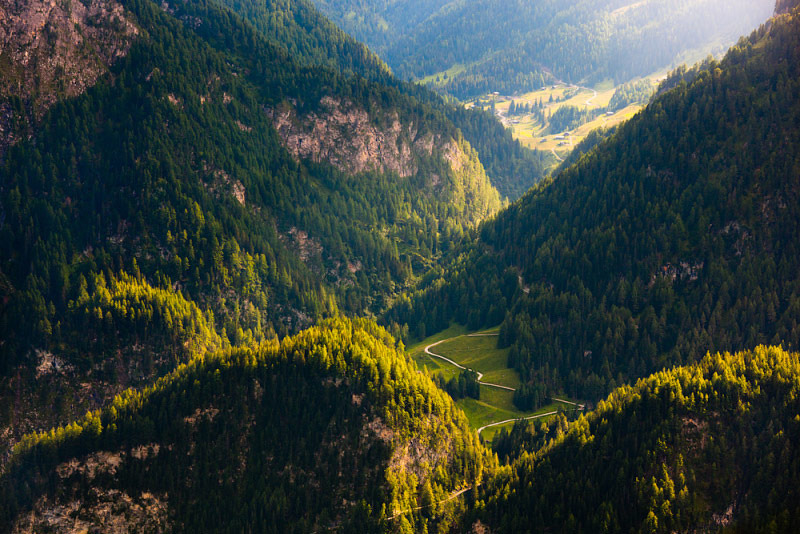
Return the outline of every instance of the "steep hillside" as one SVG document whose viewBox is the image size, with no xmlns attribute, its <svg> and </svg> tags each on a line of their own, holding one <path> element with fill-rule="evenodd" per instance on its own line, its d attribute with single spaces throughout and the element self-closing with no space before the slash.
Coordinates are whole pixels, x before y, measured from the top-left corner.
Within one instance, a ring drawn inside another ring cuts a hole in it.
<svg viewBox="0 0 800 534">
<path fill-rule="evenodd" d="M 315 4 L 337 24 L 360 41 L 365 43 L 373 50 L 382 55 L 396 42 L 432 16 L 450 4 L 449 0 L 370 0 L 365 2 L 325 0 L 314 0 Z"/>
<path fill-rule="evenodd" d="M 551 154 L 525 148 L 492 116 L 477 110 L 466 110 L 460 105 L 446 101 L 436 93 L 417 84 L 405 82 L 393 76 L 382 61 L 363 45 L 336 27 L 307 0 L 255 2 L 244 0 L 225 0 L 220 2 L 247 20 L 275 46 L 286 50 L 293 60 L 304 66 L 327 67 L 346 75 L 353 74 L 393 87 L 405 96 L 429 108 L 432 113 L 441 114 L 462 132 L 464 137 L 476 151 L 493 185 L 503 197 L 516 200 L 544 176 L 551 161 Z"/>
<path fill-rule="evenodd" d="M 52 22 L 9 34 L 4 51 L 24 51 L 4 65 L 21 80 L 1 102 L 11 114 L 13 144 L 0 165 L 0 428 L 3 450 L 24 432 L 67 419 L 99 406 L 120 386 L 141 385 L 188 356 L 181 343 L 213 346 L 242 345 L 293 332 L 337 310 L 360 314 L 374 313 L 501 204 L 474 150 L 447 117 L 398 89 L 326 69 L 302 67 L 237 16 L 213 3 L 129 1 L 87 8 L 78 2 L 56 7 L 20 2 L 16 11 L 48 12 Z M 133 278 L 139 300 L 82 308 L 90 297 Z M 297 149 L 296 142 L 309 132 L 327 148 L 323 155 Z M 165 320 L 146 332 L 136 331 L 140 308 Z M 42 382 L 35 377 L 42 362 L 64 362 Z M 179 311 L 170 308 L 173 296 Z"/>
<path fill-rule="evenodd" d="M 622 383 L 675 364 L 696 360 L 708 351 L 751 348 L 764 343 L 800 347 L 800 256 L 798 252 L 800 189 L 800 18 L 797 13 L 779 16 L 733 48 L 724 61 L 701 68 L 692 79 L 657 97 L 648 107 L 553 180 L 538 187 L 481 228 L 481 239 L 440 277 L 431 277 L 420 293 L 397 306 L 386 322 L 409 325 L 412 335 L 438 331 L 454 319 L 475 327 L 503 322 L 499 343 L 512 346 L 508 362 L 532 382 L 544 382 L 580 398 L 597 399 Z"/>
<path fill-rule="evenodd" d="M 481 488 L 480 497 L 484 502 L 467 522 L 488 524 L 494 532 L 640 532 L 644 533 L 697 532 L 755 533 L 766 532 L 797 532 L 800 527 L 800 496 L 796 482 L 800 472 L 800 396 L 800 355 L 775 348 L 760 347 L 750 352 L 708 355 L 697 365 L 664 371 L 613 392 L 594 412 L 574 423 L 567 432 L 533 454 L 526 453 L 506 471 Z"/>
<path fill-rule="evenodd" d="M 85 91 L 121 57 L 125 56 L 138 33 L 138 28 L 133 24 L 120 3 L 95 0 L 61 3 L 33 0 L 24 2 L 5 2 L 0 7 L 0 161 L 7 148 L 21 137 L 29 133 L 30 125 L 60 98 L 76 96 Z"/>
<path fill-rule="evenodd" d="M 550 0 L 534 2 L 486 0 L 474 2 L 419 2 L 372 0 L 368 2 L 331 2 L 316 0 L 317 5 L 342 27 L 378 51 L 401 78 L 425 79 L 439 89 L 462 98 L 494 91 L 509 94 L 534 90 L 554 77 L 576 83 L 593 84 L 608 79 L 621 83 L 656 71 L 686 60 L 685 56 L 721 51 L 768 18 L 775 4 L 770 0 L 645 0 Z M 363 30 L 366 25 L 374 31 Z"/>
<path fill-rule="evenodd" d="M 29 437 L 20 444 L 0 480 L 1 524 L 4 532 L 62 531 L 66 528 L 127 532 L 309 532 L 327 529 L 366 532 L 401 532 L 446 529 L 462 500 L 448 497 L 480 482 L 486 457 L 461 411 L 425 377 L 413 370 L 386 332 L 364 321 L 334 320 L 278 342 L 269 342 L 253 349 L 230 350 L 195 359 L 141 392 L 126 390 L 109 407 L 56 430 Z"/>
<path fill-rule="evenodd" d="M 249 22 L 275 45 L 285 49 L 291 58 L 300 64 L 322 66 L 349 75 L 357 75 L 372 80 L 386 82 L 391 81 L 391 75 L 387 66 L 363 44 L 357 41 L 334 24 L 315 8 L 313 4 L 304 0 L 219 0 L 220 4 L 225 6 Z"/>
</svg>

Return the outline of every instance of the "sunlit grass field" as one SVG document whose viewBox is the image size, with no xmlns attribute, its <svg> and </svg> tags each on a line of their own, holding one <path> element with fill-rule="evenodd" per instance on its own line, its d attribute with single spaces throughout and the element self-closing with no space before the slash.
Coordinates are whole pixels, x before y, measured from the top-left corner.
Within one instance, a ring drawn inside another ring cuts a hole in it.
<svg viewBox="0 0 800 534">
<path fill-rule="evenodd" d="M 508 349 L 497 349 L 497 328 L 470 333 L 464 326 L 453 324 L 447 329 L 418 343 L 409 346 L 407 350 L 419 369 L 432 373 L 440 373 L 447 379 L 456 375 L 461 371 L 449 363 L 424 353 L 425 347 L 442 340 L 447 340 L 429 349 L 435 353 L 444 356 L 464 366 L 483 373 L 482 381 L 518 388 L 521 384 L 517 371 L 507 367 L 507 357 Z M 513 404 L 513 392 L 495 387 L 480 385 L 480 400 L 468 398 L 458 400 L 456 404 L 464 411 L 472 427 L 476 429 L 491 423 L 511 419 L 516 419 L 556 410 L 563 404 L 557 403 L 550 404 L 533 411 L 520 411 Z M 513 422 L 502 426 L 487 428 L 481 434 L 482 439 L 489 440 L 502 427 L 511 427 Z"/>
</svg>

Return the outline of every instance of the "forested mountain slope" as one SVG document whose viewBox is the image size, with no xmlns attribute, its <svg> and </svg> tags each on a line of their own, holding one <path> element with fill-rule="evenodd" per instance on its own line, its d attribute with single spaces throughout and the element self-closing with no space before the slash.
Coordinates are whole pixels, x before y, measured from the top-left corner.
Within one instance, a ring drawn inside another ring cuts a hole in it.
<svg viewBox="0 0 800 534">
<path fill-rule="evenodd" d="M 346 74 L 355 74 L 370 80 L 388 82 L 391 78 L 391 74 L 384 62 L 363 44 L 354 39 L 330 21 L 310 3 L 303 0 L 219 0 L 219 4 L 223 5 L 249 22 L 275 45 L 284 48 L 294 61 L 303 65 L 318 65 Z"/>
<path fill-rule="evenodd" d="M 462 98 L 493 91 L 507 94 L 534 90 L 554 77 L 575 83 L 593 84 L 609 78 L 620 84 L 638 76 L 643 76 L 685 60 L 684 54 L 719 51 L 767 19 L 774 4 L 769 0 L 645 0 L 548 0 L 535 2 L 486 0 L 474 2 L 421 2 L 373 0 L 366 2 L 331 2 L 316 0 L 317 5 L 343 28 L 378 51 L 401 78 L 423 78 L 438 74 L 438 79 L 428 79 L 438 88 Z"/>
<path fill-rule="evenodd" d="M 763 343 L 800 347 L 800 212 L 800 16 L 795 12 L 777 17 L 733 48 L 722 62 L 710 64 L 693 78 L 656 98 L 648 107 L 556 178 L 536 188 L 482 227 L 480 240 L 440 277 L 430 277 L 425 287 L 410 300 L 398 304 L 385 320 L 409 326 L 411 335 L 431 334 L 455 319 L 475 327 L 503 322 L 499 343 L 512 346 L 509 361 L 530 382 L 544 382 L 581 398 L 598 399 L 617 385 L 669 366 L 697 359 L 708 351 L 749 349 Z"/>
<path fill-rule="evenodd" d="M 66 528 L 151 532 L 309 532 L 332 529 L 348 532 L 414 532 L 445 530 L 462 502 L 456 498 L 439 504 L 451 494 L 479 483 L 488 458 L 460 409 L 426 377 L 414 370 L 385 331 L 365 321 L 332 320 L 294 336 L 253 348 L 228 350 L 196 359 L 141 391 L 127 390 L 104 410 L 93 412 L 67 427 L 25 438 L 0 479 L 0 527 L 5 532 L 62 531 Z"/>
<path fill-rule="evenodd" d="M 382 61 L 362 44 L 335 26 L 327 19 L 307 0 L 254 2 L 249 0 L 219 0 L 248 21 L 274 45 L 287 51 L 293 60 L 304 66 L 323 66 L 347 75 L 353 74 L 395 88 L 406 96 L 428 106 L 436 113 L 440 114 L 462 131 L 465 138 L 476 151 L 492 183 L 502 196 L 516 200 L 543 177 L 551 161 L 551 154 L 525 148 L 491 115 L 476 109 L 466 110 L 459 104 L 446 101 L 431 90 L 417 84 L 405 82 L 393 76 Z"/>
<path fill-rule="evenodd" d="M 2 66 L 21 76 L 20 83 L 4 85 L 0 107 L 9 113 L 9 148 L 0 164 L 0 394 L 3 448 L 26 431 L 54 424 L 101 403 L 125 386 L 141 384 L 190 356 L 187 347 L 241 345 L 296 331 L 316 318 L 341 310 L 364 315 L 384 308 L 384 302 L 501 204 L 476 154 L 451 121 L 430 106 L 392 87 L 326 69 L 300 66 L 239 17 L 213 3 L 132 0 L 121 3 L 49 3 L 31 0 L 22 3 L 42 21 L 5 35 Z M 72 43 L 78 34 L 83 40 L 80 55 L 67 46 L 49 47 L 50 40 Z"/>
<path fill-rule="evenodd" d="M 490 526 L 493 532 L 538 532 L 591 533 L 618 532 L 663 533 L 673 532 L 788 533 L 800 531 L 800 496 L 796 482 L 800 472 L 800 396 L 800 355 L 776 348 L 758 347 L 754 351 L 708 355 L 698 364 L 664 371 L 614 391 L 594 412 L 572 424 L 569 430 L 535 453 L 526 453 L 506 471 L 480 488 L 482 504 L 466 523 L 479 521 Z"/>
</svg>

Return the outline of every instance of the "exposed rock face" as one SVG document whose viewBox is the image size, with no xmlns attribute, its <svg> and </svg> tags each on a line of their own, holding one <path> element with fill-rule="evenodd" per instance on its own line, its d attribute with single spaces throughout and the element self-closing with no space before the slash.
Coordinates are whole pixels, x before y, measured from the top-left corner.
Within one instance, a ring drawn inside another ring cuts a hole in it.
<svg viewBox="0 0 800 534">
<path fill-rule="evenodd" d="M 57 532 L 75 534 L 97 531 L 98 526 L 102 525 L 102 532 L 111 533 L 145 532 L 160 533 L 168 531 L 168 510 L 164 500 L 148 492 L 133 496 L 118 490 L 107 490 L 91 489 L 91 499 L 63 502 L 53 502 L 45 496 L 37 502 L 33 511 L 21 517 L 13 527 L 12 533 L 19 534 L 46 532 Z"/>
<path fill-rule="evenodd" d="M 165 495 L 158 495 L 148 492 L 132 495 L 117 489 L 108 489 L 98 486 L 90 489 L 88 495 L 81 496 L 78 492 L 63 491 L 56 497 L 43 496 L 35 504 L 32 510 L 19 518 L 12 529 L 13 534 L 48 532 L 80 533 L 92 531 L 102 524 L 103 532 L 115 533 L 140 532 L 166 533 L 168 526 L 168 508 Z M 140 461 L 159 453 L 159 445 L 155 443 L 134 448 L 129 454 L 122 451 L 113 452 L 103 451 L 91 454 L 80 460 L 74 458 L 56 467 L 56 473 L 64 489 L 76 480 L 84 480 L 89 484 L 98 476 L 113 476 L 128 455 Z"/>
<path fill-rule="evenodd" d="M 501 207 L 499 195 L 490 182 L 476 153 L 460 135 L 452 136 L 422 131 L 411 121 L 405 121 L 394 111 L 388 113 L 388 118 L 376 119 L 360 106 L 325 96 L 320 101 L 319 111 L 298 115 L 296 108 L 288 102 L 267 111 L 286 148 L 297 157 L 331 164 L 343 172 L 354 174 L 369 171 L 395 174 L 402 178 L 417 177 L 426 190 L 440 198 L 448 197 L 453 204 L 464 207 L 468 220 L 475 223 Z M 420 163 L 426 160 L 437 162 L 435 172 L 429 170 L 423 177 L 420 173 Z"/>
<path fill-rule="evenodd" d="M 25 122 L 37 119 L 60 98 L 77 96 L 93 85 L 112 63 L 127 53 L 138 30 L 128 18 L 121 4 L 113 0 L 3 0 L 0 4 L 0 102 L 11 96 L 21 97 L 27 116 Z M 0 107 L 0 154 L 19 137 L 13 130 L 12 106 L 3 103 Z"/>
<path fill-rule="evenodd" d="M 354 174 L 366 171 L 393 172 L 402 177 L 409 177 L 417 172 L 414 151 L 430 154 L 433 146 L 433 136 L 429 134 L 418 139 L 413 124 L 402 124 L 396 112 L 387 127 L 381 129 L 372 123 L 367 112 L 360 107 L 328 97 L 321 99 L 322 109 L 320 113 L 311 113 L 299 118 L 295 108 L 287 105 L 270 112 L 274 125 L 286 146 L 295 156 L 311 159 L 316 162 L 327 162 L 346 172 Z"/>
</svg>

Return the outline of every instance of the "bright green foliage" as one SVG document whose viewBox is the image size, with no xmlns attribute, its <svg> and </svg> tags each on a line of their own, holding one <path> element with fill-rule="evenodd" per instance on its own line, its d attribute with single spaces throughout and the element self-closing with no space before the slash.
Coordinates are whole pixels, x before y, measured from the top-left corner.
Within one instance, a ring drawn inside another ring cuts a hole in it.
<svg viewBox="0 0 800 534">
<path fill-rule="evenodd" d="M 7 526 L 41 497 L 56 501 L 76 499 L 91 505 L 90 495 L 114 489 L 135 496 L 145 492 L 163 496 L 169 507 L 170 524 L 176 532 L 308 532 L 334 525 L 349 531 L 375 532 L 398 531 L 405 521 L 417 531 L 426 523 L 430 532 L 447 526 L 460 500 L 438 504 L 452 492 L 479 482 L 487 458 L 465 418 L 448 397 L 409 364 L 390 336 L 370 322 L 334 319 L 279 342 L 272 341 L 252 349 L 231 349 L 194 359 L 142 391 L 129 390 L 118 396 L 110 406 L 67 426 L 27 437 L 18 445 L 3 476 L 0 525 Z M 91 479 L 85 474 L 61 480 L 55 466 L 99 451 L 119 451 L 122 460 L 113 473 Z M 155 442 L 157 451 L 137 458 L 129 451 Z"/>
<path fill-rule="evenodd" d="M 169 351 L 175 359 L 169 365 L 188 360 L 192 355 L 223 348 L 229 343 L 216 332 L 211 313 L 205 314 L 193 303 L 184 299 L 180 293 L 154 288 L 141 279 L 125 274 L 107 281 L 103 274 L 91 276 L 91 283 L 79 282 L 78 297 L 68 303 L 64 323 L 58 327 L 69 333 L 63 350 L 76 352 L 76 360 L 82 355 L 86 356 L 108 353 L 143 345 L 148 348 L 146 356 L 162 351 Z M 254 343 L 254 331 L 260 333 L 258 313 L 253 308 L 250 313 L 254 325 L 238 335 L 240 343 Z"/>
<path fill-rule="evenodd" d="M 491 450 L 505 463 L 509 463 L 524 453 L 531 453 L 543 448 L 555 439 L 560 439 L 566 432 L 570 422 L 578 416 L 574 410 L 569 412 L 561 412 L 550 418 L 543 418 L 530 421 L 522 420 L 516 421 L 510 431 L 504 427 L 491 438 Z"/>
<path fill-rule="evenodd" d="M 624 108 L 631 104 L 637 103 L 646 105 L 655 89 L 649 77 L 644 79 L 638 80 L 623 84 L 616 89 L 608 105 L 609 111 L 616 111 Z"/>
<path fill-rule="evenodd" d="M 250 22 L 276 46 L 286 49 L 293 61 L 305 66 L 325 66 L 345 74 L 355 74 L 395 88 L 405 95 L 430 108 L 430 112 L 445 117 L 462 132 L 464 137 L 476 151 L 493 185 L 502 195 L 514 201 L 544 176 L 546 167 L 542 153 L 524 148 L 492 115 L 476 109 L 467 110 L 462 105 L 446 101 L 430 90 L 417 84 L 405 82 L 391 75 L 381 60 L 364 46 L 337 28 L 305 0 L 271 0 L 265 3 L 246 0 L 221 0 L 224 4 Z M 408 18 L 409 11 L 404 9 L 404 16 Z"/>
<path fill-rule="evenodd" d="M 549 118 L 549 131 L 553 134 L 571 130 L 593 120 L 598 116 L 605 112 L 605 108 L 594 108 L 588 109 L 575 106 L 564 105 L 559 107 Z"/>
<path fill-rule="evenodd" d="M 543 183 L 481 228 L 481 241 L 466 251 L 441 278 L 430 277 L 417 295 L 399 301 L 386 323 L 407 324 L 413 337 L 423 325 L 428 336 L 454 319 L 472 329 L 502 321 L 500 346 L 511 346 L 509 361 L 529 383 L 544 383 L 573 397 L 599 399 L 617 385 L 668 366 L 696 360 L 709 350 L 743 349 L 766 343 L 800 347 L 800 254 L 798 250 L 800 191 L 800 16 L 781 16 L 734 47 L 724 61 L 699 71 L 692 82 L 678 84 L 550 182 Z"/>
<path fill-rule="evenodd" d="M 480 491 L 485 504 L 479 506 L 474 515 L 500 532 L 565 532 L 576 533 L 631 532 L 797 532 L 800 527 L 800 493 L 796 482 L 800 473 L 800 355 L 761 346 L 749 352 L 708 355 L 698 364 L 661 372 L 618 389 L 598 405 L 596 411 L 572 423 L 566 433 L 554 438 L 536 452 L 526 453 Z"/>
<path fill-rule="evenodd" d="M 134 259 L 147 282 L 160 289 L 179 290 L 202 308 L 212 310 L 232 343 L 239 329 L 255 338 L 293 331 L 313 317 L 342 309 L 359 313 L 383 308 L 384 300 L 472 226 L 500 205 L 474 152 L 445 118 L 398 90 L 317 68 L 313 72 L 299 67 L 235 16 L 202 2 L 176 4 L 174 17 L 148 1 L 131 0 L 127 5 L 143 34 L 109 76 L 81 97 L 54 105 L 33 141 L 20 143 L 9 152 L 2 168 L 4 221 L 0 229 L 0 268 L 8 281 L 0 326 L 3 336 L 4 368 L 17 362 L 32 344 L 44 347 L 61 342 L 54 326 L 79 291 L 79 279 L 100 272 L 132 271 Z M 315 107 L 323 94 L 332 94 L 369 108 L 377 123 L 396 112 L 422 131 L 452 136 L 467 155 L 461 174 L 455 175 L 441 153 L 420 160 L 418 175 L 402 180 L 388 173 L 352 177 L 324 164 L 297 163 L 282 146 L 262 108 L 294 98 L 301 113 Z M 292 228 L 303 230 L 322 251 L 303 260 L 297 250 L 307 245 L 292 240 Z M 204 22 L 194 28 L 180 22 L 194 17 Z M 429 184 L 431 173 L 441 177 L 438 189 Z M 362 266 L 355 274 L 347 269 L 348 262 Z M 251 309 L 260 315 L 254 325 Z"/>
</svg>

